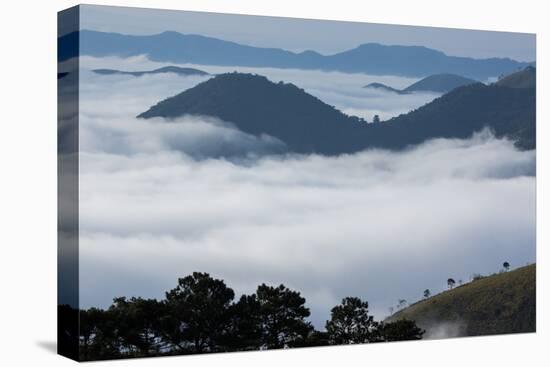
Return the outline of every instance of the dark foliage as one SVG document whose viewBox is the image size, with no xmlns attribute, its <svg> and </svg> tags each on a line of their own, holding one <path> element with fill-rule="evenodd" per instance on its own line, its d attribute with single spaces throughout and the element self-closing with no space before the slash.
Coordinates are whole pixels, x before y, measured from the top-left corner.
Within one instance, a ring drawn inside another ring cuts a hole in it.
<svg viewBox="0 0 550 367">
<path fill-rule="evenodd" d="M 389 342 L 394 341 L 417 340 L 423 339 L 422 338 L 424 331 L 418 327 L 415 322 L 411 320 L 402 319 L 394 322 L 382 323 L 378 329 L 380 340 Z"/>
<path fill-rule="evenodd" d="M 164 300 L 119 297 L 114 299 L 113 304 L 106 310 L 95 308 L 78 311 L 68 306 L 58 306 L 61 320 L 73 320 L 65 326 L 72 335 L 64 336 L 61 332 L 60 337 L 70 337 L 75 341 L 74 358 L 82 361 L 166 355 L 304 347 L 385 341 L 386 334 L 394 340 L 399 340 L 399 335 L 408 338 L 415 333 L 415 323 L 391 326 L 386 331 L 368 315 L 368 304 L 357 298 L 350 297 L 343 299 L 342 304 L 332 308 L 332 318 L 327 323 L 327 331 L 317 331 L 307 320 L 311 311 L 305 306 L 306 300 L 299 293 L 281 285 L 274 287 L 262 283 L 254 294 L 242 296 L 234 303 L 234 292 L 221 280 L 212 278 L 209 274 L 196 272 L 189 276 L 179 279 L 177 287 L 167 292 Z"/>
<path fill-rule="evenodd" d="M 368 313 L 368 303 L 356 297 L 345 297 L 340 305 L 334 307 L 331 311 L 331 319 L 326 324 L 326 328 L 330 344 L 354 344 L 371 342 L 377 340 L 377 329 L 378 325 Z"/>
</svg>

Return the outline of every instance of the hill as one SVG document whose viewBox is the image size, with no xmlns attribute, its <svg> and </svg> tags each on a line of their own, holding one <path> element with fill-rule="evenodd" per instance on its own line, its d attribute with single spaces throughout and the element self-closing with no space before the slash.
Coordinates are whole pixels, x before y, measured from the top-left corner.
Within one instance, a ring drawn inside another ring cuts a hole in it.
<svg viewBox="0 0 550 367">
<path fill-rule="evenodd" d="M 381 83 L 370 83 L 362 88 L 371 88 L 399 94 L 407 94 L 415 92 L 427 92 L 446 93 L 458 87 L 465 85 L 479 83 L 475 80 L 452 74 L 436 74 L 424 78 L 412 84 L 405 89 L 399 90 Z"/>
<path fill-rule="evenodd" d="M 381 83 L 374 82 L 364 86 L 363 88 L 368 88 L 375 89 L 383 91 L 388 92 L 399 94 L 409 94 L 399 89 L 394 88 Z"/>
<path fill-rule="evenodd" d="M 298 53 L 276 48 L 260 48 L 200 35 L 186 34 L 170 31 L 152 35 L 127 35 L 86 30 L 81 30 L 80 35 L 79 49 L 64 46 L 71 46 L 79 33 L 70 33 L 58 38 L 58 47 L 65 51 L 59 55 L 60 62 L 78 54 L 100 57 L 105 56 L 117 56 L 126 57 L 146 54 L 151 60 L 164 62 L 212 65 L 315 69 L 346 72 L 367 73 L 377 75 L 398 75 L 420 77 L 433 74 L 452 73 L 478 79 L 484 79 L 508 73 L 531 64 L 504 58 L 475 59 L 464 57 L 449 56 L 439 51 L 419 46 L 391 46 L 372 43 L 363 44 L 353 49 L 331 55 L 323 55 L 312 50 Z"/>
<path fill-rule="evenodd" d="M 471 84 L 477 83 L 477 81 L 472 79 L 453 74 L 435 74 L 427 77 L 415 83 L 404 89 L 404 92 L 427 91 L 435 92 L 444 93 L 448 92 L 458 87 Z"/>
<path fill-rule="evenodd" d="M 398 143 L 402 139 L 411 142 L 419 142 L 431 137 L 456 138 L 465 138 L 470 136 L 473 131 L 478 131 L 485 127 L 490 128 L 497 137 L 506 137 L 515 141 L 517 147 L 521 149 L 536 149 L 536 93 L 534 88 L 507 88 L 496 85 L 487 86 L 481 83 L 477 83 L 460 87 L 409 113 L 392 118 L 383 124 L 389 129 L 393 130 L 394 141 Z"/>
<path fill-rule="evenodd" d="M 188 68 L 173 66 L 167 66 L 156 69 L 148 71 L 123 71 L 111 69 L 94 69 L 93 72 L 104 75 L 129 75 L 137 77 L 150 74 L 173 73 L 180 75 L 186 76 L 195 75 L 205 76 L 209 74 L 201 70 L 196 69 L 192 68 Z"/>
<path fill-rule="evenodd" d="M 414 304 L 394 314 L 386 321 L 394 321 L 400 319 L 408 319 L 415 320 L 420 327 L 426 330 L 429 337 L 492 335 L 494 334 L 536 332 L 536 265 L 530 265 L 515 270 L 479 279 Z M 445 329 L 452 330 L 451 335 L 445 335 Z"/>
<path fill-rule="evenodd" d="M 274 83 L 259 75 L 236 73 L 218 75 L 179 94 L 159 102 L 137 117 L 142 118 L 160 117 L 173 118 L 185 115 L 197 115 L 212 116 L 234 124 L 236 128 L 246 133 L 258 136 L 265 134 L 277 138 L 286 144 L 289 151 L 299 153 L 315 153 L 329 155 L 352 153 L 370 148 L 379 148 L 397 150 L 421 143 L 431 138 L 466 138 L 488 126 L 499 137 L 507 137 L 516 141 L 516 145 L 522 149 L 535 149 L 535 89 L 518 89 L 484 85 L 479 83 L 458 88 L 415 110 L 382 123 L 368 124 L 362 119 L 346 115 L 290 83 Z"/>
<path fill-rule="evenodd" d="M 505 76 L 495 83 L 495 85 L 503 87 L 516 88 L 536 88 L 536 68 L 531 66 L 530 66 L 522 70 Z"/>
<path fill-rule="evenodd" d="M 142 118 L 161 117 L 172 118 L 188 114 L 213 116 L 234 124 L 241 131 L 258 136 L 265 134 L 275 137 L 284 142 L 292 152 L 309 153 L 315 152 L 330 155 L 355 151 L 360 148 L 346 141 L 346 137 L 352 137 L 355 131 L 362 132 L 360 119 L 348 116 L 308 94 L 303 90 L 290 83 L 274 83 L 259 75 L 236 73 L 220 74 L 204 82 L 175 96 L 162 101 L 137 117 Z"/>
</svg>

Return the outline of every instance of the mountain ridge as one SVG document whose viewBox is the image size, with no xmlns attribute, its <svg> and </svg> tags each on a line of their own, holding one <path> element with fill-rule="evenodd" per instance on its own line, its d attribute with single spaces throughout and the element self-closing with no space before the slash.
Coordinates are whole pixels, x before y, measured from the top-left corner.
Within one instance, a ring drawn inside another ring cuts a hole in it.
<svg viewBox="0 0 550 367">
<path fill-rule="evenodd" d="M 216 76 L 176 95 L 161 101 L 140 114 L 138 118 L 162 117 L 170 119 L 185 115 L 195 115 L 212 116 L 233 124 L 241 131 L 258 136 L 263 134 L 272 136 L 287 144 L 291 152 L 308 154 L 313 153 L 328 155 L 346 154 L 374 148 L 400 150 L 433 138 L 467 138 L 486 127 L 492 130 L 496 137 L 507 137 L 516 141 L 516 146 L 521 149 L 535 149 L 535 89 L 516 89 L 478 83 L 460 87 L 417 109 L 384 122 L 368 124 L 360 118 L 347 115 L 290 83 L 273 83 L 263 76 L 233 72 Z"/>
<path fill-rule="evenodd" d="M 381 83 L 370 83 L 362 88 L 372 88 L 379 89 L 398 94 L 409 94 L 415 92 L 427 92 L 446 93 L 458 87 L 470 84 L 478 83 L 478 81 L 455 74 L 443 73 L 445 74 L 436 74 L 425 77 L 403 89 L 397 89 Z"/>
<path fill-rule="evenodd" d="M 381 75 L 423 76 L 441 73 L 453 73 L 477 79 L 484 79 L 508 73 L 519 68 L 526 67 L 532 63 L 515 61 L 509 58 L 498 58 L 476 59 L 465 57 L 449 56 L 440 51 L 427 48 L 423 46 L 389 46 L 372 43 L 365 43 L 353 49 L 330 55 L 324 55 L 310 50 L 298 53 L 276 48 L 266 48 L 250 46 L 200 35 L 187 35 L 172 31 L 167 31 L 159 34 L 139 36 L 84 30 L 59 37 L 58 42 L 63 50 L 63 43 L 69 44 L 78 35 L 80 42 L 80 50 L 68 51 L 59 55 L 61 61 L 80 54 L 99 57 L 115 55 L 125 57 L 145 54 L 154 61 L 229 66 L 269 67 L 335 71 Z"/>
</svg>

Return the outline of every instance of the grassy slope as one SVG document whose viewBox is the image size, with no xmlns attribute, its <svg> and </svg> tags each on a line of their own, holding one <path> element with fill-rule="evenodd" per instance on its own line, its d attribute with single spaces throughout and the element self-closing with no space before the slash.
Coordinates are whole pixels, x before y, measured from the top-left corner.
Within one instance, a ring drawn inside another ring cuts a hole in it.
<svg viewBox="0 0 550 367">
<path fill-rule="evenodd" d="M 512 271 L 491 276 L 469 283 L 418 302 L 394 314 L 388 321 L 404 318 L 415 320 L 419 326 L 426 330 L 428 336 L 438 337 L 436 330 L 440 329 L 441 325 L 454 325 L 454 329 L 460 329 L 449 336 L 461 336 L 486 335 L 508 333 L 535 332 L 536 326 L 536 265 L 529 265 Z"/>
</svg>

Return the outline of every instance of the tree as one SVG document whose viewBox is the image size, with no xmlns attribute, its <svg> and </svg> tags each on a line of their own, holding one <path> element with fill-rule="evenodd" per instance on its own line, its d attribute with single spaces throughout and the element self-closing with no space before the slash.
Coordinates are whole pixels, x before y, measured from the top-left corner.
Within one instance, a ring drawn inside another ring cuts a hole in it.
<svg viewBox="0 0 550 367">
<path fill-rule="evenodd" d="M 197 353 L 210 352 L 216 351 L 221 349 L 220 343 L 225 340 L 230 326 L 230 305 L 234 297 L 234 291 L 226 286 L 223 280 L 214 279 L 207 273 L 194 272 L 191 276 L 179 279 L 177 287 L 167 292 L 165 301 L 166 313 L 163 319 L 163 325 L 164 335 L 176 349 Z"/>
<path fill-rule="evenodd" d="M 429 289 L 425 289 L 423 295 L 425 299 L 426 297 L 426 299 L 430 297 L 431 295 L 431 293 Z"/>
<path fill-rule="evenodd" d="M 394 311 L 394 307 L 392 306 L 391 305 L 388 309 L 391 317 L 392 314 L 393 316 Z"/>
<path fill-rule="evenodd" d="M 158 355 L 163 347 L 160 319 L 163 314 L 162 304 L 154 299 L 132 298 L 128 300 L 124 297 L 114 298 L 113 304 L 107 312 L 111 320 L 116 323 L 117 337 L 123 348 L 129 354 L 136 356 L 145 356 Z"/>
<path fill-rule="evenodd" d="M 407 303 L 408 302 L 404 299 L 399 299 L 398 302 L 397 308 L 400 309 L 405 307 Z"/>
<path fill-rule="evenodd" d="M 414 321 L 410 320 L 402 319 L 394 322 L 384 323 L 380 325 L 379 331 L 381 340 L 390 342 L 391 341 L 420 340 L 425 332 L 425 331 L 419 328 Z"/>
<path fill-rule="evenodd" d="M 380 123 L 380 119 L 379 115 L 374 115 L 373 119 L 373 123 Z"/>
<path fill-rule="evenodd" d="M 112 313 L 107 310 L 103 310 L 96 308 L 80 311 L 79 325 L 80 343 L 80 359 L 85 360 L 112 359 L 120 357 L 122 345 L 119 335 L 119 331 L 118 324 Z"/>
<path fill-rule="evenodd" d="M 228 333 L 223 343 L 227 350 L 256 350 L 260 348 L 262 344 L 262 325 L 261 306 L 255 294 L 251 295 L 242 295 L 238 302 L 230 306 L 230 324 Z"/>
<path fill-rule="evenodd" d="M 326 324 L 326 328 L 330 344 L 349 344 L 366 343 L 374 340 L 375 338 L 377 324 L 374 322 L 373 317 L 368 314 L 368 302 L 363 302 L 360 298 L 354 297 L 347 297 L 343 299 L 341 304 L 331 309 L 331 319 Z"/>
<path fill-rule="evenodd" d="M 299 292 L 293 291 L 287 288 L 282 284 L 277 287 L 273 287 L 262 284 L 257 288 L 256 297 L 260 305 L 260 317 L 262 329 L 261 342 L 263 348 L 271 349 L 292 347 L 304 343 L 308 335 L 313 329 L 310 323 L 305 320 L 310 314 L 309 309 L 304 306 L 306 300 L 300 296 Z"/>
<path fill-rule="evenodd" d="M 503 267 L 505 271 L 508 271 L 510 267 L 510 266 L 509 262 L 505 261 L 503 264 Z"/>
<path fill-rule="evenodd" d="M 453 287 L 454 287 L 456 283 L 454 279 L 453 278 L 449 278 L 447 281 L 447 286 L 448 284 L 449 289 L 453 289 Z"/>
</svg>

